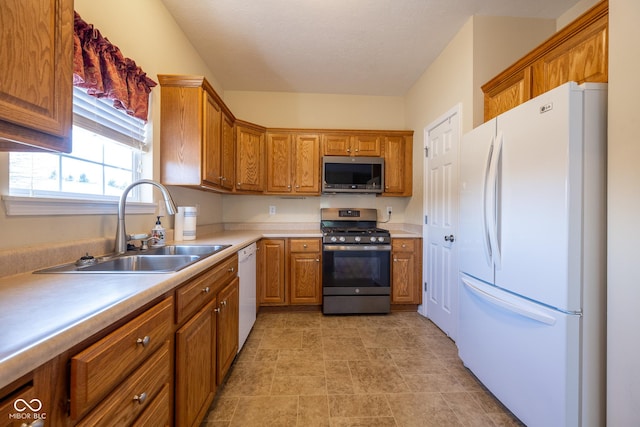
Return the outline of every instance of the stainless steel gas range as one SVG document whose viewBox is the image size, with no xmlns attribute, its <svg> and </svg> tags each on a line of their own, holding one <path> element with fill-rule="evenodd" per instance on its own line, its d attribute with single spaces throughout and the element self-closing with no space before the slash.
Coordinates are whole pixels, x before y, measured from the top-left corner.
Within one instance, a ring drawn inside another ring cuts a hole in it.
<svg viewBox="0 0 640 427">
<path fill-rule="evenodd" d="M 385 313 L 390 312 L 391 252 L 391 240 L 389 231 L 377 227 L 377 210 L 372 209 L 323 208 L 321 212 L 321 227 L 323 234 L 323 284 L 323 314 L 334 314 Z"/>
</svg>

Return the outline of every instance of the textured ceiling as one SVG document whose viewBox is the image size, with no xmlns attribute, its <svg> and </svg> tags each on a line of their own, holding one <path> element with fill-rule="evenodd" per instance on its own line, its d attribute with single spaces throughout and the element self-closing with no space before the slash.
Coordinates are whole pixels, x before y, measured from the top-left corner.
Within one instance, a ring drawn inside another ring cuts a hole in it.
<svg viewBox="0 0 640 427">
<path fill-rule="evenodd" d="M 471 15 L 557 18 L 579 0 L 162 0 L 225 90 L 271 91 L 403 96 L 418 79 Z"/>
</svg>

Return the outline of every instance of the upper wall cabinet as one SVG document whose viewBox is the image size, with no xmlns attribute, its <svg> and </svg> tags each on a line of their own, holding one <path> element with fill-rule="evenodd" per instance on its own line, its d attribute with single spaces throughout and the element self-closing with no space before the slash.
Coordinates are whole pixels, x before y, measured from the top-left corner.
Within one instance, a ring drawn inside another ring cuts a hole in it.
<svg viewBox="0 0 640 427">
<path fill-rule="evenodd" d="M 249 193 L 262 192 L 264 189 L 264 173 L 265 137 L 266 129 L 252 123 L 241 121 L 237 121 L 236 126 L 236 182 L 235 187 L 237 192 L 251 192 Z"/>
<path fill-rule="evenodd" d="M 266 193 L 273 194 L 293 194 L 320 195 L 320 135 L 314 134 L 277 132 L 267 132 L 266 149 Z"/>
<path fill-rule="evenodd" d="M 71 152 L 73 56 L 73 0 L 3 0 L 0 16 L 0 63 L 2 67 L 0 74 L 0 151 L 31 151 L 43 149 L 64 152 Z"/>
<path fill-rule="evenodd" d="M 208 82 L 201 76 L 158 75 L 161 87 L 161 180 L 164 184 L 188 186 L 225 191 L 233 190 L 235 164 L 234 153 L 234 117 Z"/>
<path fill-rule="evenodd" d="M 524 57 L 483 86 L 484 98 L 484 120 L 486 121 L 530 99 L 569 81 L 584 82 L 608 82 L 608 0 L 603 0 Z"/>
<path fill-rule="evenodd" d="M 378 135 L 331 134 L 324 134 L 322 140 L 322 153 L 326 156 L 364 156 L 379 157 L 381 154 L 381 141 Z"/>
</svg>

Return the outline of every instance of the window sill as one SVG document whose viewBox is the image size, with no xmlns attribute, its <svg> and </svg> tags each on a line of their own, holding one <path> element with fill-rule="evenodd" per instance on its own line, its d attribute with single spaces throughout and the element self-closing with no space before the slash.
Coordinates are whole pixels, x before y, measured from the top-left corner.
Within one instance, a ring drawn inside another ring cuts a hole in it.
<svg viewBox="0 0 640 427">
<path fill-rule="evenodd" d="M 2 198 L 7 216 L 30 216 L 73 215 L 103 215 L 107 214 L 116 215 L 118 210 L 118 200 L 65 199 L 34 197 L 6 196 L 5 194 Z M 157 207 L 157 203 L 133 202 L 127 202 L 125 211 L 129 214 L 155 214 Z"/>
</svg>

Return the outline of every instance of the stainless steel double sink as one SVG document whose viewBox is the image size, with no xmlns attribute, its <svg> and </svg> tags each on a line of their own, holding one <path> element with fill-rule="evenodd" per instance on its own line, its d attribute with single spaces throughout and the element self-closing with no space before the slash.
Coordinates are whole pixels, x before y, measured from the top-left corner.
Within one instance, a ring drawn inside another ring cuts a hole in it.
<svg viewBox="0 0 640 427">
<path fill-rule="evenodd" d="M 78 263 L 70 263 L 35 271 L 37 274 L 52 273 L 148 273 L 166 273 L 175 272 L 227 248 L 232 245 L 170 245 L 142 251 L 130 252 L 120 255 L 108 256 Z"/>
</svg>

